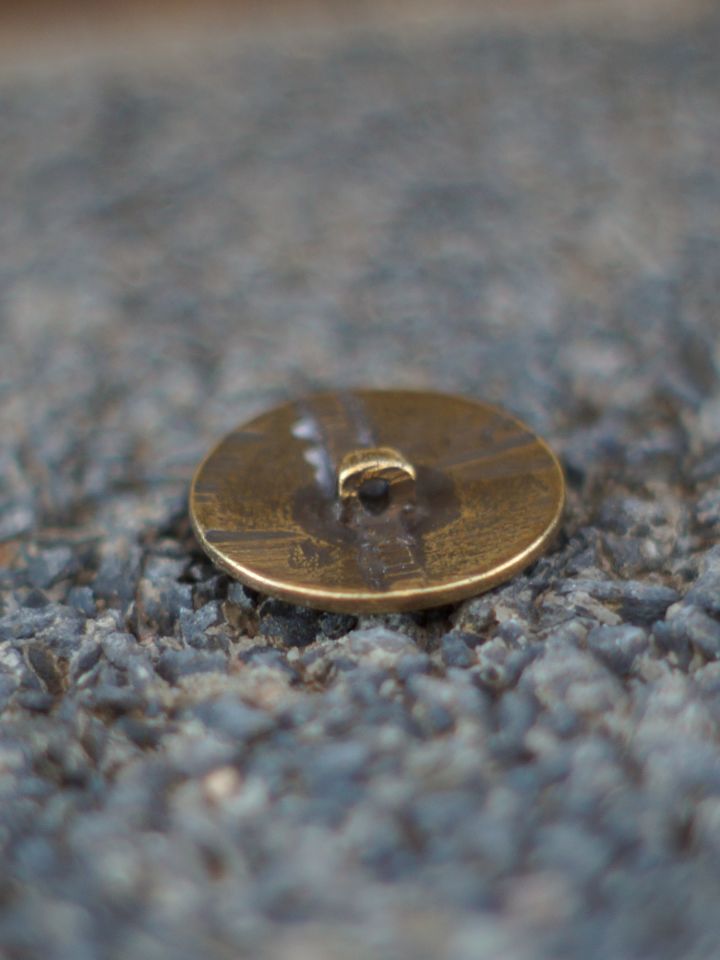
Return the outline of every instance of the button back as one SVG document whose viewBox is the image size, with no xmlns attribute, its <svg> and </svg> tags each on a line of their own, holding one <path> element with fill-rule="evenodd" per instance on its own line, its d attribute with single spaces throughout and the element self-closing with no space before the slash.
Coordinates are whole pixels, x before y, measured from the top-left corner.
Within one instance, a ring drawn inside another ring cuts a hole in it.
<svg viewBox="0 0 720 960">
<path fill-rule="evenodd" d="M 190 517 L 200 544 L 218 565 L 254 589 L 300 604 L 338 612 L 413 610 L 450 603 L 477 594 L 511 577 L 543 552 L 559 525 L 565 496 L 563 473 L 553 452 L 526 425 L 496 407 L 466 398 L 427 392 L 361 390 L 316 395 L 275 408 L 226 435 L 199 466 L 190 490 Z"/>
</svg>

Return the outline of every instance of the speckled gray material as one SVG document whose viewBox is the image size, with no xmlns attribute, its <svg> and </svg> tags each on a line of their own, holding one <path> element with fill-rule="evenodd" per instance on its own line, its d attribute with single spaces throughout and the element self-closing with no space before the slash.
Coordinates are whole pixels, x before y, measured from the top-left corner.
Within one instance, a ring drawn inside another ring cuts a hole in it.
<svg viewBox="0 0 720 960">
<path fill-rule="evenodd" d="M 260 960 L 711 960 L 720 942 L 720 360 L 720 22 L 716 19 L 632 37 L 582 30 L 472 27 L 354 32 L 292 41 L 237 37 L 146 68 L 98 63 L 3 80 L 0 92 L 0 289 L 2 296 L 0 728 L 0 952 L 12 960 L 256 958 Z M 304 612 L 248 593 L 211 568 L 193 544 L 185 514 L 186 486 L 196 460 L 219 434 L 267 405 L 302 391 L 347 384 L 429 386 L 499 401 L 547 435 L 563 457 L 571 487 L 567 520 L 557 548 L 512 583 L 461 606 L 424 615 L 357 618 Z"/>
</svg>

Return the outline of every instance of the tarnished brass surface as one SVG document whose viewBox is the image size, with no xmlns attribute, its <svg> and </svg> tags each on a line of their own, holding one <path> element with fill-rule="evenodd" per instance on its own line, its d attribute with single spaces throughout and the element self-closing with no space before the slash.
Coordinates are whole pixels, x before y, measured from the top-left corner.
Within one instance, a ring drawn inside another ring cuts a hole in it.
<svg viewBox="0 0 720 960">
<path fill-rule="evenodd" d="M 564 480 L 559 463 L 547 445 L 519 421 L 495 407 L 465 398 L 424 392 L 354 391 L 317 395 L 273 409 L 228 434 L 198 467 L 190 492 L 190 516 L 200 544 L 218 565 L 254 589 L 300 604 L 340 612 L 412 610 L 449 603 L 477 594 L 509 578 L 541 554 L 559 525 L 564 499 Z"/>
</svg>

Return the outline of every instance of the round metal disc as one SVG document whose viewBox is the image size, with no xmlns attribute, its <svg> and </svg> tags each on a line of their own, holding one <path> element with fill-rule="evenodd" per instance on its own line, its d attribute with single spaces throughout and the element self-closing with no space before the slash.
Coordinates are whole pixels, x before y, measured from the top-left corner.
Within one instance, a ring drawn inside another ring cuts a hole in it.
<svg viewBox="0 0 720 960">
<path fill-rule="evenodd" d="M 252 588 L 299 604 L 339 612 L 412 610 L 445 604 L 477 594 L 511 577 L 541 553 L 559 525 L 564 501 L 564 481 L 561 468 L 550 448 L 526 426 L 500 409 L 469 399 L 426 392 L 356 391 L 318 395 L 277 407 L 229 433 L 198 467 L 190 492 L 190 517 L 202 547 L 219 566 Z"/>
</svg>

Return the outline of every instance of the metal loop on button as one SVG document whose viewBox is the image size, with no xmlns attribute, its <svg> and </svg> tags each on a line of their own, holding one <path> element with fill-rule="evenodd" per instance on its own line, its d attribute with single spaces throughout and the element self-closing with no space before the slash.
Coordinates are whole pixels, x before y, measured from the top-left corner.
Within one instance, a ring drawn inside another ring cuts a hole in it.
<svg viewBox="0 0 720 960">
<path fill-rule="evenodd" d="M 400 496 L 406 500 L 412 499 L 416 477 L 415 468 L 400 452 L 391 447 L 377 447 L 351 451 L 342 458 L 338 471 L 338 496 L 341 502 L 346 503 L 356 497 L 365 503 L 380 502 L 389 498 L 396 499 Z"/>
</svg>

